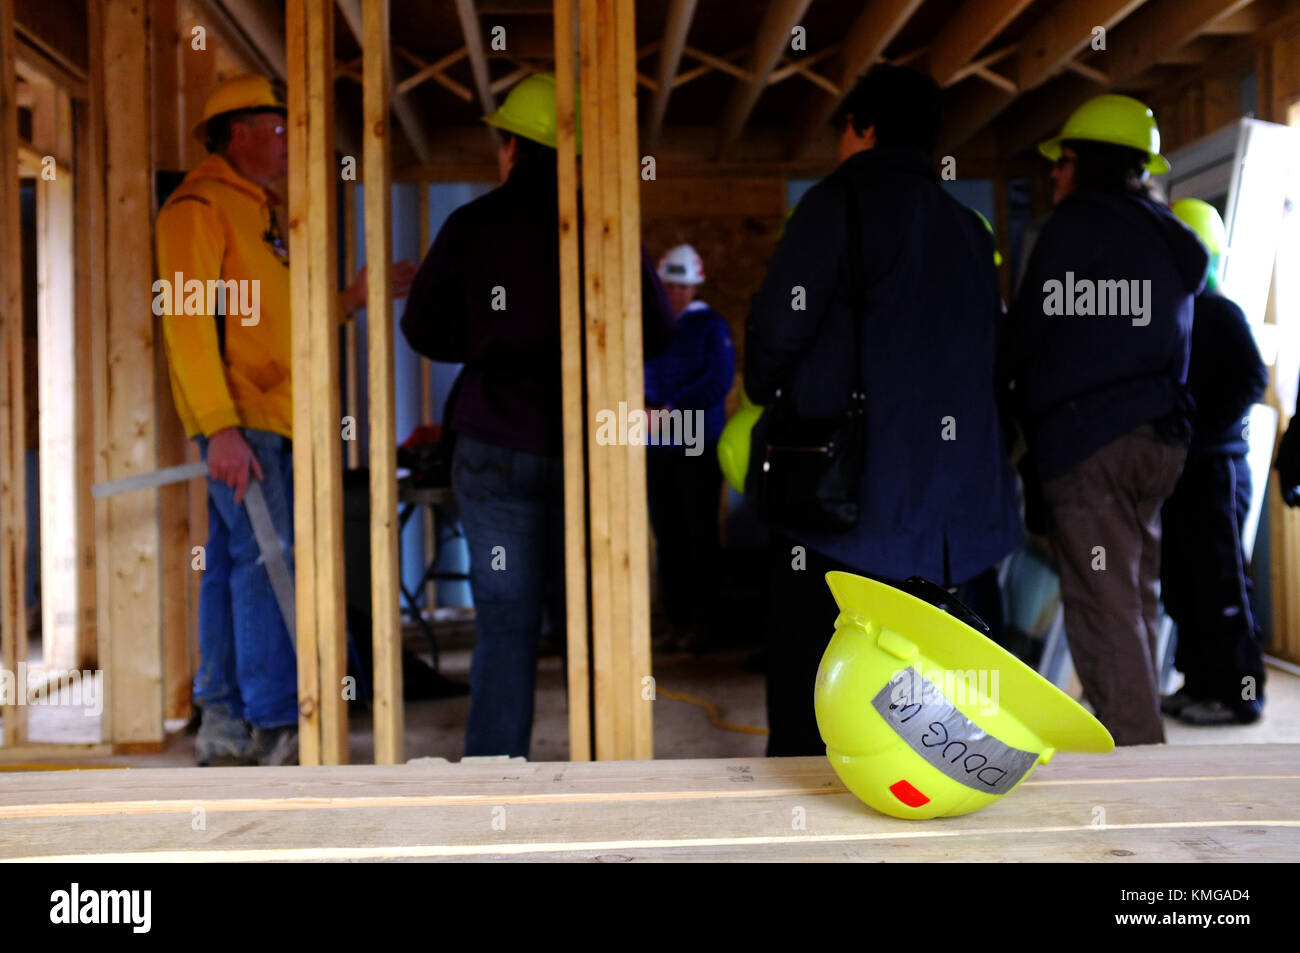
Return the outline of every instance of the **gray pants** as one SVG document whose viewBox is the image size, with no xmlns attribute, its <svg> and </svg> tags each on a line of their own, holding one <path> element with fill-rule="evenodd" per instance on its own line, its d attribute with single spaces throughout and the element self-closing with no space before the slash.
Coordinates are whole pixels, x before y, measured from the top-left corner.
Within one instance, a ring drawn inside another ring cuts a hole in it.
<svg viewBox="0 0 1300 953">
<path fill-rule="evenodd" d="M 1165 740 L 1159 705 L 1157 654 L 1161 505 L 1174 489 L 1186 455 L 1186 447 L 1161 441 L 1150 426 L 1142 426 L 1105 446 L 1063 475 L 1044 482 L 1043 490 L 1048 516 L 1048 532 L 1058 561 L 1068 644 L 1086 696 L 1118 745 L 1161 743 Z"/>
</svg>

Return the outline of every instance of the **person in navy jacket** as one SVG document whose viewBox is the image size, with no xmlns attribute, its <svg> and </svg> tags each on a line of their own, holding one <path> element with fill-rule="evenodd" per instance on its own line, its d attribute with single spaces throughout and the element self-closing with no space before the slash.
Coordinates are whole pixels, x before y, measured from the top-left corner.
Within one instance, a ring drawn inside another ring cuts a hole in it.
<svg viewBox="0 0 1300 953">
<path fill-rule="evenodd" d="M 1162 699 L 1162 711 L 1193 725 L 1249 723 L 1258 719 L 1263 707 L 1265 674 L 1253 589 L 1243 552 L 1242 525 L 1251 502 L 1252 480 L 1247 460 L 1249 410 L 1265 393 L 1269 378 L 1245 313 L 1231 300 L 1218 292 L 1218 262 L 1226 244 L 1226 231 L 1216 208 L 1197 199 L 1182 199 L 1172 205 L 1173 212 L 1199 235 L 1212 257 L 1205 288 L 1196 298 L 1187 385 L 1193 400 L 1192 441 L 1182 475 L 1162 511 L 1162 593 L 1165 607 L 1177 625 L 1176 667 L 1186 676 L 1181 690 Z"/>
<path fill-rule="evenodd" d="M 726 419 L 724 402 L 735 378 L 735 359 L 729 327 L 724 317 L 695 296 L 705 278 L 702 260 L 689 244 L 671 248 L 659 262 L 658 275 L 663 284 L 676 320 L 668 350 L 646 362 L 645 379 L 647 405 L 681 414 L 684 427 L 671 441 L 650 445 L 647 451 L 647 482 L 650 516 L 656 539 L 659 589 L 670 629 L 659 642 L 661 647 L 702 648 L 714 621 L 707 610 L 716 596 L 715 576 L 719 546 L 718 518 L 722 477 L 716 447 Z"/>
<path fill-rule="evenodd" d="M 1055 163 L 1055 207 L 1035 246 L 1001 338 L 1003 366 L 1041 487 L 1048 535 L 1057 558 L 1068 645 L 1088 700 L 1119 746 L 1163 742 L 1157 655 L 1161 506 L 1173 490 L 1187 453 L 1190 405 L 1185 388 L 1194 297 L 1205 278 L 1208 256 L 1198 239 L 1162 204 L 1147 197 L 1146 173 L 1169 169 L 1159 150 L 1159 133 L 1149 108 L 1129 97 L 1106 95 L 1087 102 L 1067 120 L 1062 134 L 1039 147 Z"/>
<path fill-rule="evenodd" d="M 939 89 L 927 75 L 882 64 L 861 79 L 841 106 L 841 165 L 802 197 L 786 226 L 753 305 L 745 345 L 745 389 L 757 404 L 768 405 L 778 389 L 791 395 L 798 417 L 831 418 L 843 413 L 859 376 L 865 388 L 867 431 L 858 526 L 845 532 L 827 532 L 772 526 L 767 687 L 770 756 L 824 754 L 813 710 L 813 690 L 819 661 L 833 631 L 837 610 L 823 579 L 828 570 L 843 569 L 895 582 L 917 574 L 948 586 L 978 583 L 986 598 L 970 600 L 977 614 L 999 615 L 995 566 L 1021 539 L 1015 482 L 1005 451 L 994 392 L 995 338 L 1001 307 L 992 238 L 979 217 L 944 191 L 931 158 L 939 127 Z M 862 246 L 860 260 L 849 260 L 849 214 L 859 217 Z M 860 350 L 852 348 L 854 320 L 861 321 Z M 865 301 L 848 299 L 854 287 L 865 290 Z"/>
</svg>

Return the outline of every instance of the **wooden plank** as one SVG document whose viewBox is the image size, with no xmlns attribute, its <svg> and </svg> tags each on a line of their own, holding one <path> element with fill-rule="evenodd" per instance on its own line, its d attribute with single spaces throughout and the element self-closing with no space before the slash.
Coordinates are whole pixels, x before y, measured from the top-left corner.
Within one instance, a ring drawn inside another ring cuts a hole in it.
<svg viewBox="0 0 1300 953">
<path fill-rule="evenodd" d="M 1222 17 L 1231 15 L 1247 6 L 1252 0 L 1150 0 L 1145 5 L 1108 34 L 1104 66 L 1113 84 L 1122 85 L 1204 31 L 1211 24 Z"/>
<path fill-rule="evenodd" d="M 190 495 L 196 491 L 188 484 L 177 484 L 159 489 L 163 618 L 164 717 L 171 719 L 188 719 L 191 709 L 192 682 L 190 581 L 192 576 L 191 561 Z M 150 69 L 153 86 L 152 144 L 154 169 L 182 170 L 187 132 L 180 121 L 183 86 L 180 79 L 181 56 L 177 0 L 150 0 Z M 156 348 L 158 459 L 160 467 L 186 463 L 190 447 L 174 403 L 165 349 Z M 155 320 L 155 333 L 161 341 L 162 318 Z M 206 498 L 206 482 L 200 484 Z"/>
<path fill-rule="evenodd" d="M 1065 0 L 1045 14 L 1023 38 L 1018 55 L 1015 77 L 1020 90 L 1034 89 L 1060 71 L 1069 60 L 1090 43 L 1093 29 L 1099 26 L 1105 28 L 1108 51 L 1105 58 L 1108 68 L 1112 58 L 1110 51 L 1116 26 L 1143 4 L 1143 0 Z"/>
<path fill-rule="evenodd" d="M 635 0 L 618 0 L 615 29 L 616 49 L 614 88 L 617 99 L 618 186 L 619 190 L 623 340 L 623 381 L 620 397 L 635 407 L 644 402 L 644 365 L 642 353 L 640 181 L 631 171 L 638 168 L 635 26 Z M 622 702 L 630 716 L 628 743 L 618 756 L 641 760 L 653 757 L 652 692 L 644 691 L 652 682 L 649 589 L 649 535 L 646 507 L 635 503 L 647 499 L 645 446 L 634 445 L 622 448 L 626 464 L 627 561 L 624 573 L 629 615 L 626 633 L 627 672 L 621 688 Z"/>
<path fill-rule="evenodd" d="M 716 152 L 717 157 L 722 157 L 737 139 L 767 84 L 768 78 L 791 42 L 793 28 L 797 26 L 810 5 L 811 0 L 773 0 L 768 6 L 758 28 L 749 62 L 750 79 L 735 87 L 723 113 Z M 919 0 L 911 0 L 909 6 L 919 5 Z"/>
<path fill-rule="evenodd" d="M 585 495 L 587 480 L 585 446 L 586 417 L 583 399 L 583 344 L 584 320 L 580 300 L 582 262 L 579 255 L 578 177 L 575 137 L 575 88 L 579 79 L 575 59 L 576 0 L 555 0 L 553 16 L 557 105 L 558 226 L 559 234 L 563 456 L 564 462 L 566 627 L 568 687 L 569 756 L 571 761 L 586 761 L 592 758 L 590 640 L 588 623 L 587 506 Z"/>
<path fill-rule="evenodd" d="M 131 106 L 115 110 L 112 122 L 106 123 L 107 335 L 107 387 L 108 417 L 107 476 L 110 481 L 158 469 L 155 400 L 154 316 L 152 312 L 152 250 L 150 222 L 153 202 L 148 12 L 144 4 L 114 6 L 112 15 L 103 18 L 103 87 L 106 102 Z M 163 739 L 159 505 L 156 493 L 125 494 L 103 502 L 108 522 L 108 547 L 96 556 L 111 567 L 111 584 L 100 596 L 108 601 L 109 625 L 100 632 L 101 658 L 105 671 L 105 713 L 114 743 L 154 743 Z"/>
<path fill-rule="evenodd" d="M 341 764 L 347 761 L 347 705 L 342 692 L 347 665 L 344 595 L 341 479 L 340 398 L 338 387 L 336 180 L 333 78 L 334 25 L 332 4 L 309 6 L 306 24 L 308 138 L 306 167 L 309 200 L 295 213 L 304 219 L 309 275 L 308 297 L 312 354 L 309 380 L 297 380 L 295 391 L 306 382 L 312 406 L 308 439 L 313 446 L 316 598 L 316 648 L 319 660 L 321 719 L 321 756 L 323 764 Z"/>
<path fill-rule="evenodd" d="M 945 23 L 930 46 L 928 53 L 928 71 L 940 86 L 946 86 L 953 82 L 959 71 L 1031 4 L 1034 0 L 967 0 Z"/>
<path fill-rule="evenodd" d="M 388 0 L 372 0 L 364 5 L 363 21 L 364 87 L 364 164 L 367 170 L 364 217 L 368 289 L 367 305 L 368 349 L 372 619 L 374 702 L 374 747 L 376 764 L 396 764 L 404 760 L 402 664 L 397 507 L 393 365 L 394 338 L 391 269 L 392 250 L 390 128 L 388 119 L 391 77 Z"/>
<path fill-rule="evenodd" d="M 315 508 L 316 495 L 312 413 L 313 322 L 311 312 L 307 211 L 311 194 L 308 174 L 311 107 L 309 103 L 309 69 L 306 35 L 307 0 L 288 0 L 286 7 L 286 37 L 289 162 L 288 184 L 290 217 L 289 234 L 292 320 L 292 376 L 298 385 L 294 388 L 293 429 L 298 436 L 294 449 L 295 593 L 299 715 L 299 758 L 302 765 L 322 764 L 320 663 L 318 658 L 317 551 Z"/>
<path fill-rule="evenodd" d="M 42 662 L 46 668 L 68 669 L 77 666 L 77 635 L 79 616 L 77 491 L 74 450 L 77 428 L 74 257 L 74 181 L 68 172 L 56 172 L 51 180 L 43 176 L 36 179 L 37 285 L 37 329 L 39 428 L 39 504 L 42 628 Z"/>
<path fill-rule="evenodd" d="M 26 38 L 16 36 L 14 59 L 19 72 L 29 77 L 35 74 L 44 77 L 76 99 L 85 100 L 89 98 L 89 88 L 85 77 L 77 67 L 60 58 L 56 58 Z"/>
<path fill-rule="evenodd" d="M 358 335 L 357 323 L 349 319 L 344 330 L 345 414 L 355 422 L 359 420 L 359 360 L 357 343 Z M 356 274 L 355 207 L 355 182 L 344 183 L 344 201 L 340 213 L 340 226 L 343 232 L 345 280 L 349 281 Z M 360 466 L 360 442 L 355 435 L 346 445 L 347 469 L 355 469 Z"/>
<path fill-rule="evenodd" d="M 0 789 L 0 857 L 81 860 L 347 860 L 388 858 L 590 860 L 609 855 L 668 859 L 1071 860 L 1108 861 L 1294 860 L 1300 852 L 1300 747 L 1293 745 L 1157 747 L 1123 748 L 1108 756 L 1060 755 L 1003 800 L 971 815 L 910 822 L 876 814 L 843 789 L 824 758 L 534 764 L 458 764 L 272 769 L 159 769 L 11 774 Z M 206 830 L 197 833 L 176 819 L 192 816 L 196 806 L 205 812 Z M 485 822 L 500 811 L 509 819 L 504 830 Z"/>
<path fill-rule="evenodd" d="M 419 360 L 420 376 L 419 392 L 420 396 L 420 423 L 429 427 L 435 423 L 434 409 L 433 364 L 429 359 L 421 356 Z M 430 231 L 429 186 L 428 182 L 418 182 L 417 187 L 417 207 L 420 259 L 426 254 L 431 242 Z M 431 565 L 436 555 L 437 533 L 433 507 L 422 507 L 424 539 L 423 551 L 425 566 Z M 430 580 L 425 587 L 424 609 L 431 619 L 438 603 L 436 581 Z"/>
<path fill-rule="evenodd" d="M 26 507 L 24 356 L 19 177 L 17 167 L 18 131 L 17 118 L 13 0 L 0 0 L 0 228 L 4 229 L 0 247 L 0 350 L 6 375 L 0 390 L 0 668 L 15 673 L 19 662 L 27 659 L 27 644 L 25 601 Z M 17 745 L 25 740 L 26 708 L 20 705 L 1 705 L 4 746 Z"/>
</svg>

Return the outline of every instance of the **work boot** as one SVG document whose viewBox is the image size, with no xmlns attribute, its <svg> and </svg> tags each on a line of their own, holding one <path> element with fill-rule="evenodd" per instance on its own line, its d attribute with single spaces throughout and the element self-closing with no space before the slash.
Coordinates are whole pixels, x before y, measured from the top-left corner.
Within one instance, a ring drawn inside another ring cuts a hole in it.
<svg viewBox="0 0 1300 953">
<path fill-rule="evenodd" d="M 284 766 L 299 764 L 298 729 L 297 725 L 288 725 L 269 729 L 255 729 L 253 735 L 253 749 L 254 763 L 263 766 Z"/>
<path fill-rule="evenodd" d="M 203 708 L 195 743 L 196 759 L 198 766 L 231 766 L 256 764 L 252 754 L 253 740 L 248 723 L 221 708 Z"/>
<path fill-rule="evenodd" d="M 1257 702 L 1249 702 L 1238 708 L 1226 705 L 1219 701 L 1211 699 L 1192 703 L 1183 708 L 1179 716 L 1184 723 L 1195 726 L 1213 726 L 1250 724 L 1258 720 L 1261 714 L 1260 707 Z"/>
<path fill-rule="evenodd" d="M 1160 699 L 1160 709 L 1163 714 L 1177 717 L 1190 705 L 1195 703 L 1199 700 L 1189 693 L 1185 687 L 1170 695 L 1162 695 Z"/>
</svg>

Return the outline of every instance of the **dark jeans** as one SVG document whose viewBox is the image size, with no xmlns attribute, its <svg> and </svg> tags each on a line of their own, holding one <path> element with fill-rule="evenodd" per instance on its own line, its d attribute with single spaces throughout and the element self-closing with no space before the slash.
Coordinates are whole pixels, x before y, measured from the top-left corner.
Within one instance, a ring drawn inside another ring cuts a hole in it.
<svg viewBox="0 0 1300 953">
<path fill-rule="evenodd" d="M 1219 455 L 1189 459 L 1174 491 L 1164 505 L 1161 578 L 1165 607 L 1179 628 L 1175 664 L 1185 675 L 1185 690 L 1196 699 L 1215 699 L 1230 707 L 1256 709 L 1263 700 L 1264 670 L 1251 581 L 1246 573 L 1241 545 L 1241 528 L 1251 499 L 1251 475 L 1244 456 Z"/>
<path fill-rule="evenodd" d="M 869 575 L 804 546 L 805 569 L 795 569 L 793 548 L 803 544 L 774 533 L 768 549 L 769 567 L 769 605 L 766 671 L 769 736 L 766 756 L 777 757 L 824 755 L 826 750 L 817 726 L 814 707 L 814 691 L 818 666 L 833 633 L 839 610 L 825 581 L 825 573 L 836 570 Z M 990 569 L 957 587 L 957 597 L 985 620 L 996 632 L 1001 624 L 1000 598 L 995 571 Z M 879 580 L 894 585 L 890 579 Z"/>
<path fill-rule="evenodd" d="M 504 755 L 527 757 L 530 746 L 538 649 L 545 605 L 551 605 L 553 622 L 563 631 L 564 549 L 563 462 L 561 457 L 548 457 L 492 444 L 461 434 L 457 438 L 452 467 L 452 479 L 470 552 L 470 580 L 476 612 L 477 639 L 471 670 L 471 702 L 464 755 L 469 756 Z"/>
<path fill-rule="evenodd" d="M 666 614 L 674 625 L 712 622 L 707 609 L 718 596 L 715 583 L 719 544 L 718 519 L 722 477 L 717 457 L 717 443 L 708 443 L 699 456 L 687 456 L 682 447 L 650 447 L 647 452 L 647 487 L 650 517 L 656 539 L 659 588 Z"/>
<path fill-rule="evenodd" d="M 1173 491 L 1186 455 L 1186 447 L 1161 441 L 1151 426 L 1142 426 L 1101 448 L 1068 472 L 1043 484 L 1049 534 L 1059 566 L 1067 641 L 1083 688 L 1097 715 L 1119 746 L 1164 742 L 1156 672 L 1159 607 L 1161 506 Z"/>
</svg>

